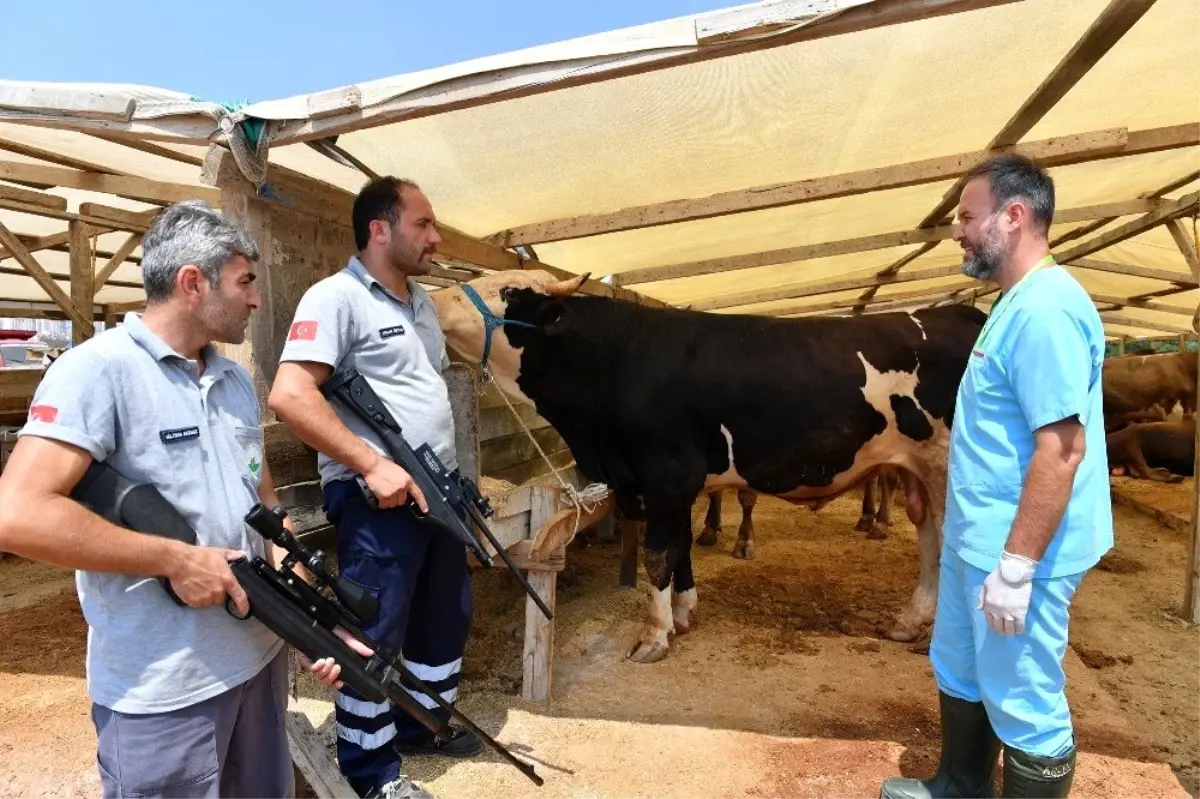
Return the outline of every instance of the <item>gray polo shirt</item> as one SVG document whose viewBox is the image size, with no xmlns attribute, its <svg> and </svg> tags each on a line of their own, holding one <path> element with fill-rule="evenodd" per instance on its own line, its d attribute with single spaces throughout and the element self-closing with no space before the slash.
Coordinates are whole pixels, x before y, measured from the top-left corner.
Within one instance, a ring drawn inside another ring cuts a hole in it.
<svg viewBox="0 0 1200 799">
<path fill-rule="evenodd" d="M 263 443 L 259 406 L 250 376 L 243 367 L 205 348 L 205 373 L 198 375 L 197 363 L 181 357 L 146 327 L 137 313 L 129 313 L 120 325 L 66 351 L 46 372 L 32 400 L 28 422 L 18 435 L 50 438 L 78 446 L 132 480 L 152 484 L 188 519 L 201 545 L 226 547 L 261 556 L 266 546 L 262 537 L 244 524 L 243 518 L 256 501 L 262 475 Z M 257 620 L 237 621 L 221 605 L 199 608 L 176 606 L 155 578 L 78 570 L 76 581 L 82 612 L 89 626 L 86 668 L 89 694 L 95 703 L 125 713 L 165 712 L 206 700 L 254 676 L 279 650 L 283 642 Z"/>
<path fill-rule="evenodd" d="M 412 304 L 403 301 L 372 277 L 357 257 L 351 257 L 346 267 L 310 287 L 300 299 L 280 361 L 313 361 L 331 366 L 336 370 L 353 366 L 369 383 L 401 427 L 405 439 L 414 449 L 427 442 L 447 469 L 457 468 L 453 422 L 448 390 L 441 371 L 449 364 L 444 338 L 433 302 L 415 281 L 408 281 Z M 334 411 L 345 425 L 378 452 L 385 455 L 381 440 L 354 414 L 334 404 Z M 352 478 L 353 472 L 319 452 L 318 463 L 322 487 L 332 480 Z"/>
</svg>

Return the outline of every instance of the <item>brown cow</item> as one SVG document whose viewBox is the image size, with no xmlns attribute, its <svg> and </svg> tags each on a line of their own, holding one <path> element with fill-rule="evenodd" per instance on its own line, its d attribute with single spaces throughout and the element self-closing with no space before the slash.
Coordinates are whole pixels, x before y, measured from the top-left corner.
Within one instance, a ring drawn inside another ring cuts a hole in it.
<svg viewBox="0 0 1200 799">
<path fill-rule="evenodd" d="M 893 504 L 893 493 L 900 485 L 900 475 L 894 468 L 884 466 L 880 469 L 878 474 L 865 482 L 863 486 L 863 496 L 861 516 L 854 530 L 867 533 L 867 538 L 871 540 L 882 540 L 887 538 L 886 528 L 890 527 Z"/>
<path fill-rule="evenodd" d="M 1106 427 L 1115 426 L 1117 422 L 1133 420 L 1137 414 L 1146 414 L 1156 403 L 1168 415 L 1178 402 L 1185 413 L 1194 413 L 1196 408 L 1198 353 L 1186 352 L 1119 356 L 1106 359 L 1102 370 L 1104 411 Z"/>
<path fill-rule="evenodd" d="M 1186 417 L 1179 420 L 1134 424 L 1106 436 L 1109 469 L 1115 471 L 1125 471 L 1133 478 L 1172 483 L 1181 482 L 1183 478 L 1193 476 L 1195 452 L 1195 417 Z"/>
<path fill-rule="evenodd" d="M 757 492 L 740 488 L 736 493 L 743 512 L 737 540 L 732 553 L 735 558 L 751 560 L 755 557 L 754 533 L 752 514 L 757 501 Z M 725 489 L 708 490 L 709 507 L 706 514 L 704 527 L 696 542 L 700 546 L 712 546 L 716 544 L 721 530 L 721 516 L 722 496 Z"/>
</svg>

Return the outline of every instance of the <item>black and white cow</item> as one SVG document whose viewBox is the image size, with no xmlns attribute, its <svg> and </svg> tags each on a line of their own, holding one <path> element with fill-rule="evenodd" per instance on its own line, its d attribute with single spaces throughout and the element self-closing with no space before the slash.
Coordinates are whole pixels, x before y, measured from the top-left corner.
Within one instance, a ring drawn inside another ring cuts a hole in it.
<svg viewBox="0 0 1200 799">
<path fill-rule="evenodd" d="M 912 641 L 932 619 L 935 608 L 949 432 L 959 383 L 985 316 L 965 305 L 845 318 L 821 317 L 787 319 L 750 315 L 704 313 L 575 294 L 586 277 L 561 282 L 545 272 L 496 273 L 432 293 L 450 347 L 463 358 L 479 362 L 487 348 L 490 369 L 500 389 L 529 403 L 560 432 L 585 477 L 609 485 L 624 516 L 646 520 L 644 565 L 651 586 L 648 621 L 628 656 L 645 663 L 667 655 L 670 634 L 687 632 L 697 600 L 691 562 L 691 506 L 701 491 L 716 488 L 744 488 L 818 508 L 891 466 L 901 475 L 909 518 L 918 527 L 919 579 L 912 597 L 888 634 L 895 640 Z"/>
</svg>

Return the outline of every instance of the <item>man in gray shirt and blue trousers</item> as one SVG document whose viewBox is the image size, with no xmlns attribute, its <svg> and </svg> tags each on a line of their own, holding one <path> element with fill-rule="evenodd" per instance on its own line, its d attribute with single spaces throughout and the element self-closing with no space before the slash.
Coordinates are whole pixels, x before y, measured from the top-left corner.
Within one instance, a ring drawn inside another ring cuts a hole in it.
<svg viewBox="0 0 1200 799">
<path fill-rule="evenodd" d="M 403 507 L 411 495 L 425 511 L 423 494 L 410 475 L 386 456 L 381 440 L 356 417 L 328 404 L 318 388 L 336 369 L 353 367 L 366 379 L 400 425 L 406 440 L 414 449 L 427 443 L 446 467 L 455 470 L 454 427 L 443 369 L 448 363 L 445 342 L 432 301 L 413 278 L 428 273 L 440 239 L 430 201 L 414 183 L 385 176 L 366 185 L 355 198 L 352 219 L 358 253 L 345 268 L 313 285 L 300 300 L 282 354 L 268 404 L 302 441 L 317 450 L 326 514 L 337 530 L 340 576 L 358 584 L 379 600 L 379 617 L 364 632 L 402 659 L 405 666 L 451 703 L 456 699 L 463 651 L 470 626 L 472 599 L 464 544 L 423 524 Z M 440 742 L 409 715 L 387 702 L 373 703 L 346 686 L 334 698 L 339 768 L 360 796 L 419 797 L 430 795 L 400 772 L 402 754 L 424 753 L 463 757 L 480 753 L 483 745 L 470 731 L 455 727 L 451 742 Z M 436 716 L 448 721 L 448 714 L 419 692 L 409 693 Z M 379 505 L 372 508 L 355 478 L 361 474 Z"/>
<path fill-rule="evenodd" d="M 97 760 L 104 796 L 292 796 L 293 770 L 284 724 L 288 676 L 283 641 L 256 619 L 236 620 L 223 606 L 227 594 L 243 616 L 248 602 L 227 562 L 242 556 L 262 556 L 278 567 L 285 555 L 243 523 L 244 516 L 259 501 L 273 508 L 278 502 L 264 457 L 260 408 L 250 375 L 241 365 L 218 355 L 210 342 L 242 343 L 251 312 L 261 304 L 254 273 L 259 250 L 252 238 L 201 203 L 182 203 L 163 210 L 143 238 L 142 274 L 147 300 L 145 314 L 127 313 L 122 324 L 66 351 L 44 374 L 10 460 L 0 478 L 0 549 L 34 560 L 76 570 L 78 597 L 88 626 L 87 683 L 98 740 Z M 186 519 L 196 534 L 196 545 L 116 527 L 69 497 L 93 461 L 103 462 L 133 482 L 153 485 Z M 326 658 L 313 665 L 300 658 L 325 684 L 337 687 L 339 668 Z M 165 577 L 185 606 L 174 604 L 155 577 Z M 365 656 L 371 651 L 356 642 L 350 645 Z"/>
</svg>

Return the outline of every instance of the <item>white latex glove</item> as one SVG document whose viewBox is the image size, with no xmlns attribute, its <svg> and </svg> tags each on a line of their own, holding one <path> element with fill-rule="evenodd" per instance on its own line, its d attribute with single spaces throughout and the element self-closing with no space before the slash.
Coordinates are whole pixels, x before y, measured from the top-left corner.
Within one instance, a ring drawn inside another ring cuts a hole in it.
<svg viewBox="0 0 1200 799">
<path fill-rule="evenodd" d="M 1032 590 L 1032 580 L 1038 562 L 1025 557 L 1004 551 L 1002 557 L 995 570 L 988 575 L 981 588 L 978 609 L 983 610 L 989 627 L 1001 634 L 1010 635 L 1023 633 Z"/>
</svg>

